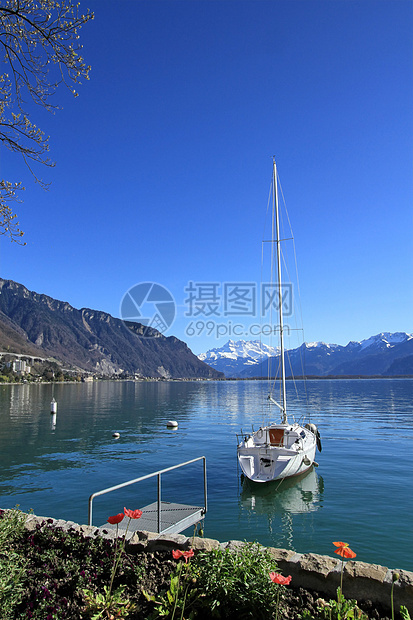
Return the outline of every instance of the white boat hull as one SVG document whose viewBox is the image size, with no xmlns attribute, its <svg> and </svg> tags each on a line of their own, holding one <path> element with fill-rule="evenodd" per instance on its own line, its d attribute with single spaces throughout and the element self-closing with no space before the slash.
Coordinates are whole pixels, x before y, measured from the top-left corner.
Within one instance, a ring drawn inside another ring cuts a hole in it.
<svg viewBox="0 0 413 620">
<path fill-rule="evenodd" d="M 295 424 L 278 424 L 262 428 L 243 439 L 238 445 L 237 450 L 238 460 L 242 471 L 247 478 L 255 482 L 266 482 L 291 477 L 302 474 L 310 468 L 314 462 L 317 443 L 315 434 L 310 430 Z"/>
</svg>

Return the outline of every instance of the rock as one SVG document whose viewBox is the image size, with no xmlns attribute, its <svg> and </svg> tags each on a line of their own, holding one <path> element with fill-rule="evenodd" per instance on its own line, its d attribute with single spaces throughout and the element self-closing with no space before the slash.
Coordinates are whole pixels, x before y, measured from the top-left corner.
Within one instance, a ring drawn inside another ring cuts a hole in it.
<svg viewBox="0 0 413 620">
<path fill-rule="evenodd" d="M 94 536 L 95 535 L 97 535 L 101 536 L 106 539 L 109 540 L 115 541 L 117 537 L 115 528 L 108 528 L 103 527 L 99 528 L 95 528 Z M 118 537 L 122 537 L 122 532 L 118 532 Z"/>
<path fill-rule="evenodd" d="M 291 574 L 294 583 L 297 583 L 304 588 L 316 591 L 335 598 L 335 596 L 340 577 L 336 567 L 340 563 L 335 559 L 328 556 L 322 556 L 317 554 L 309 553 L 300 555 L 297 554 L 292 557 L 289 562 L 285 562 L 282 568 L 285 574 Z"/>
<path fill-rule="evenodd" d="M 283 563 L 292 561 L 293 556 L 297 555 L 294 551 L 276 548 L 270 547 L 269 546 L 268 550 L 271 556 L 277 563 L 281 567 Z"/>
<path fill-rule="evenodd" d="M 152 540 L 158 538 L 158 534 L 151 532 L 143 530 L 139 531 L 136 531 L 131 539 L 131 543 L 133 538 L 136 541 L 145 541 Z"/>
<path fill-rule="evenodd" d="M 81 525 L 80 527 L 80 531 L 85 537 L 90 538 L 88 537 L 93 538 L 96 530 L 96 527 L 88 525 Z"/>
<path fill-rule="evenodd" d="M 368 564 L 363 562 L 357 561 L 349 561 L 345 563 L 344 572 L 344 578 L 351 577 L 373 579 L 378 581 L 383 582 L 386 576 L 388 569 L 385 567 L 375 564 Z"/>
<path fill-rule="evenodd" d="M 29 531 L 31 531 L 35 530 L 37 525 L 41 523 L 41 522 L 45 520 L 43 518 L 39 518 L 34 515 L 28 515 L 25 524 L 25 529 Z"/>
<path fill-rule="evenodd" d="M 228 549 L 226 550 L 237 552 L 235 551 L 240 551 L 244 548 L 245 544 L 244 542 L 235 540 L 231 540 L 226 543 L 223 543 L 219 546 L 223 549 Z"/>
<path fill-rule="evenodd" d="M 214 549 L 218 549 L 220 545 L 218 541 L 213 539 L 196 537 L 191 541 L 191 547 L 195 552 L 195 550 L 200 551 L 210 551 Z"/>
<path fill-rule="evenodd" d="M 68 531 L 72 530 L 75 531 L 80 531 L 80 526 L 74 522 L 72 521 L 67 521 L 65 522 L 61 520 L 60 520 L 56 523 L 59 523 L 59 527 L 62 527 L 63 530 Z M 56 524 L 53 526 L 56 527 Z"/>
<path fill-rule="evenodd" d="M 332 571 L 334 571 L 339 563 L 336 559 L 312 553 L 303 554 L 299 562 L 301 569 L 306 570 L 304 571 L 314 572 L 325 577 Z"/>
<path fill-rule="evenodd" d="M 191 540 L 186 537 L 186 536 L 178 534 L 166 534 L 157 536 L 157 538 L 147 541 L 146 548 L 149 551 L 158 551 L 178 549 L 184 550 L 190 548 L 190 544 L 187 542 Z"/>
</svg>

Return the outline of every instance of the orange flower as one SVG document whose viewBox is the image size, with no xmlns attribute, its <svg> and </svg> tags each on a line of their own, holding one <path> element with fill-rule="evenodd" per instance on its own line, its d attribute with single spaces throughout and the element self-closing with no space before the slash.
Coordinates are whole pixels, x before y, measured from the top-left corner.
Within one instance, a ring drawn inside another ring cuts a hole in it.
<svg viewBox="0 0 413 620">
<path fill-rule="evenodd" d="M 187 563 L 189 558 L 194 556 L 194 551 L 191 549 L 187 551 L 175 550 L 172 551 L 173 558 L 177 560 L 181 557 L 185 557 L 185 563 Z"/>
<path fill-rule="evenodd" d="M 137 519 L 141 517 L 143 513 L 140 509 L 133 510 L 127 509 L 125 506 L 124 510 L 124 514 L 131 519 Z"/>
<path fill-rule="evenodd" d="M 113 525 L 115 524 L 119 524 L 123 519 L 124 518 L 124 514 L 123 513 L 119 513 L 119 514 L 112 516 L 110 516 L 106 521 Z"/>
<path fill-rule="evenodd" d="M 285 577 L 280 574 L 274 572 L 270 572 L 269 575 L 272 581 L 277 584 L 284 585 L 288 585 L 291 581 L 292 578 L 291 575 Z"/>
<path fill-rule="evenodd" d="M 348 559 L 356 557 L 356 553 L 349 548 L 348 543 L 342 542 L 333 542 L 333 544 L 339 548 L 335 550 L 335 553 L 343 557 Z"/>
</svg>

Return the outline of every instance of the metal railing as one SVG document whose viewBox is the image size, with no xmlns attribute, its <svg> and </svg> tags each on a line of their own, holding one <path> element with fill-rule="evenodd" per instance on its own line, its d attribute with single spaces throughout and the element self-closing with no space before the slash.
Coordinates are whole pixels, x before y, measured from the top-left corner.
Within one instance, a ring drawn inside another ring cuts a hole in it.
<svg viewBox="0 0 413 620">
<path fill-rule="evenodd" d="M 156 476 L 158 477 L 157 488 L 157 505 L 158 509 L 157 513 L 158 517 L 158 532 L 161 532 L 161 475 L 165 473 L 188 465 L 198 461 L 203 460 L 204 493 L 204 514 L 207 510 L 207 486 L 206 463 L 206 457 L 202 456 L 180 464 L 170 467 L 158 471 L 102 490 L 94 493 L 89 497 L 88 516 L 88 524 L 92 526 L 92 519 L 93 501 L 95 497 L 106 494 L 108 493 Z"/>
</svg>

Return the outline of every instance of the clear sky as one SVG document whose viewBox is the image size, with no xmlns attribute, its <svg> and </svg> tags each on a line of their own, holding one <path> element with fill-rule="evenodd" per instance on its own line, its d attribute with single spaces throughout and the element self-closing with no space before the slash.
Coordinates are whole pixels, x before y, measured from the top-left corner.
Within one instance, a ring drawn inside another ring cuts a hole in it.
<svg viewBox="0 0 413 620">
<path fill-rule="evenodd" d="M 75 100 L 61 88 L 55 99 L 63 107 L 55 115 L 32 109 L 32 119 L 49 135 L 54 169 L 35 169 L 51 185 L 47 193 L 34 184 L 18 157 L 0 148 L 0 173 L 3 178 L 25 181 L 24 203 L 17 206 L 27 245 L 23 248 L 0 237 L 0 275 L 75 306 L 104 310 L 119 318 L 122 298 L 135 283 L 157 282 L 170 291 L 177 305 L 177 318 L 164 335 L 177 335 L 197 354 L 233 339 L 256 337 L 230 333 L 231 323 L 257 323 L 257 317 L 224 314 L 224 283 L 260 283 L 261 243 L 274 155 L 296 240 L 305 340 L 344 344 L 384 331 L 412 331 L 412 128 L 412 30 L 413 2 L 405 0 L 82 0 L 81 6 L 92 8 L 96 18 L 82 29 L 85 59 L 92 67 L 89 81 L 80 86 Z M 200 284 L 218 284 L 216 315 L 191 317 L 185 289 L 192 281 L 200 301 Z M 215 328 L 190 337 L 188 325 L 196 319 L 222 326 L 218 339 Z"/>
</svg>

